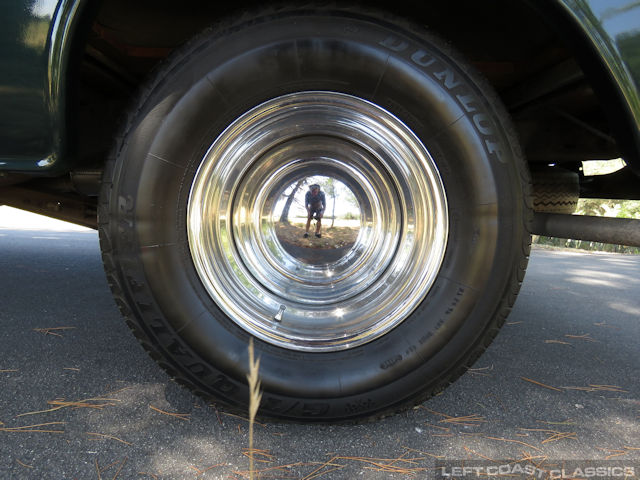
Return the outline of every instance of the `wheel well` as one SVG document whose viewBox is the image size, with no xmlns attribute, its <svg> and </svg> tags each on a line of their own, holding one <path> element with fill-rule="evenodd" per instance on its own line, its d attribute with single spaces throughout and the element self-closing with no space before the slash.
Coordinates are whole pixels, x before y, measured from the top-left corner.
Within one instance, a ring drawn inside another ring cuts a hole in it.
<svg viewBox="0 0 640 480">
<path fill-rule="evenodd" d="M 483 2 L 468 0 L 461 3 L 439 0 L 427 3 L 401 0 L 395 2 L 390 13 L 411 19 L 443 37 L 467 58 L 492 84 L 511 114 L 529 163 L 555 164 L 578 172 L 582 160 L 623 157 L 624 132 L 609 120 L 603 106 L 615 100 L 611 94 L 581 68 L 572 39 L 560 38 L 555 29 L 525 1 L 495 0 L 489 9 Z M 86 18 L 86 34 L 78 62 L 71 67 L 77 86 L 69 97 L 69 110 L 76 134 L 70 139 L 78 168 L 101 167 L 121 121 L 137 92 L 156 66 L 177 47 L 221 17 L 242 12 L 259 3 L 250 0 L 217 3 L 200 0 L 185 0 L 178 2 L 147 0 L 132 2 L 125 0 L 104 0 L 99 8 Z M 366 4 L 389 11 L 389 3 L 373 0 Z"/>
</svg>

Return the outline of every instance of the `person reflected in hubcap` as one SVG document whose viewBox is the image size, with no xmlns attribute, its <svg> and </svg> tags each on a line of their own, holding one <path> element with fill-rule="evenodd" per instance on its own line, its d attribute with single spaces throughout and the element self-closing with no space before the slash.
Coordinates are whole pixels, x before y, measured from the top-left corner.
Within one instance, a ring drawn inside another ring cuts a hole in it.
<svg viewBox="0 0 640 480">
<path fill-rule="evenodd" d="M 326 205 L 325 193 L 320 188 L 319 184 L 312 184 L 309 188 L 305 196 L 305 205 L 307 212 L 306 230 L 304 236 L 305 238 L 309 237 L 309 233 L 311 220 L 315 218 L 316 222 L 315 236 L 319 238 L 321 237 L 321 223 Z"/>
</svg>

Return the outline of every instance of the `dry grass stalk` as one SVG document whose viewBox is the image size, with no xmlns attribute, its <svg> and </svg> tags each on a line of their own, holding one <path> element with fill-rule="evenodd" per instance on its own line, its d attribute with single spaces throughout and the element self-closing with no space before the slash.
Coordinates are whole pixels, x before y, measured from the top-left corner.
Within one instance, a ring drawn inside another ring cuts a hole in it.
<svg viewBox="0 0 640 480">
<path fill-rule="evenodd" d="M 98 433 L 90 432 L 85 433 L 90 436 L 95 436 L 109 439 L 117 441 L 126 445 L 131 446 L 132 444 L 133 443 L 127 442 L 117 437 L 110 435 Z"/>
<path fill-rule="evenodd" d="M 45 335 L 49 335 L 61 337 L 64 335 L 56 332 L 67 330 L 74 329 L 77 327 L 50 327 L 46 328 L 34 328 L 33 330 L 39 333 L 43 333 Z"/>
<path fill-rule="evenodd" d="M 155 411 L 164 415 L 170 416 L 185 421 L 190 421 L 190 414 L 184 413 L 178 413 L 168 412 L 160 409 L 152 405 L 149 405 L 149 408 Z"/>
<path fill-rule="evenodd" d="M 31 425 L 16 427 L 4 427 L 0 428 L 0 431 L 16 433 L 17 432 L 30 432 L 47 433 L 51 433 L 60 434 L 65 433 L 64 430 L 41 429 L 40 427 L 47 427 L 55 425 L 64 425 L 66 422 L 50 422 L 46 423 Z"/>
<path fill-rule="evenodd" d="M 249 372 L 247 377 L 249 388 L 249 449 L 250 475 L 250 479 L 253 480 L 254 476 L 254 451 L 253 447 L 254 437 L 254 424 L 261 400 L 262 394 L 260 390 L 259 370 L 260 358 L 254 360 L 254 349 L 253 340 L 251 337 L 248 348 L 249 358 Z"/>
<path fill-rule="evenodd" d="M 526 377 L 519 377 L 523 380 L 548 389 L 556 391 L 562 392 L 562 390 L 558 388 L 549 385 L 533 380 Z"/>
<path fill-rule="evenodd" d="M 17 369 L 2 369 L 4 370 L 0 370 L 0 373 L 14 373 L 20 371 Z"/>
</svg>

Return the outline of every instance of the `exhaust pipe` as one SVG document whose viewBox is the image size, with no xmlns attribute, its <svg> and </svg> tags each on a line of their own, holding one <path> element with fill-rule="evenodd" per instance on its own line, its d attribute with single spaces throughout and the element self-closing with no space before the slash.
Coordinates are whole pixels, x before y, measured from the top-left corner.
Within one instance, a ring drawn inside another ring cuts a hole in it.
<svg viewBox="0 0 640 480">
<path fill-rule="evenodd" d="M 570 239 L 591 241 L 640 247 L 640 220 L 634 219 L 600 217 L 577 215 L 540 213 L 535 212 L 533 218 L 532 233 L 540 235 Z"/>
</svg>

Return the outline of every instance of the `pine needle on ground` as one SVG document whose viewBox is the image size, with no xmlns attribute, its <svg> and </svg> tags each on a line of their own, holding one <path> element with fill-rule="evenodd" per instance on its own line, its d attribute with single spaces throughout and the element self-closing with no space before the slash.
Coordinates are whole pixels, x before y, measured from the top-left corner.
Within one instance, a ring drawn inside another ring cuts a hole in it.
<svg viewBox="0 0 640 480">
<path fill-rule="evenodd" d="M 543 432 L 547 437 L 539 443 L 544 444 L 564 439 L 568 439 L 577 440 L 577 432 L 562 432 L 550 429 L 520 428 L 524 431 L 539 432 Z"/>
<path fill-rule="evenodd" d="M 538 451 L 541 451 L 541 449 L 522 441 L 504 438 L 505 437 L 499 437 L 485 436 L 482 438 L 499 441 L 518 444 L 531 448 Z"/>
<path fill-rule="evenodd" d="M 67 330 L 74 329 L 77 327 L 50 327 L 46 328 L 34 328 L 33 330 L 39 333 L 43 333 L 45 335 L 50 335 L 54 336 L 63 337 L 62 333 L 57 333 Z"/>
<path fill-rule="evenodd" d="M 18 459 L 16 459 L 16 462 L 20 465 L 25 468 L 32 469 L 36 468 L 32 466 L 25 463 L 24 463 Z"/>
<path fill-rule="evenodd" d="M 90 436 L 105 438 L 117 441 L 126 445 L 130 446 L 133 444 L 131 443 L 123 440 L 117 437 L 110 435 L 92 432 L 87 432 L 86 434 Z"/>
<path fill-rule="evenodd" d="M 168 412 L 160 409 L 152 405 L 148 405 L 150 409 L 167 416 L 170 416 L 185 421 L 190 421 L 190 414 L 184 413 L 180 413 Z"/>
<path fill-rule="evenodd" d="M 590 342 L 598 342 L 588 333 L 581 335 L 574 335 L 566 334 L 565 337 L 567 338 L 584 340 Z"/>
<path fill-rule="evenodd" d="M 444 417 L 439 423 L 447 423 L 456 425 L 467 426 L 472 426 L 476 425 L 480 423 L 486 423 L 486 419 L 479 415 L 475 414 L 457 417 L 449 415 L 426 408 L 424 408 L 428 411 L 434 414 L 439 416 Z"/>
<path fill-rule="evenodd" d="M 625 390 L 621 387 L 613 385 L 606 385 L 590 384 L 586 387 L 568 386 L 562 387 L 563 389 L 568 390 L 574 390 L 590 392 L 594 392 L 603 391 L 623 393 L 628 393 L 628 390 Z"/>
<path fill-rule="evenodd" d="M 119 402 L 119 400 L 102 398 L 92 398 L 76 401 L 67 401 L 63 399 L 57 399 L 47 402 L 47 404 L 55 406 L 53 408 L 37 411 L 23 413 L 16 416 L 16 418 L 24 416 L 36 415 L 48 413 L 60 410 L 66 408 L 74 408 L 72 409 L 82 408 L 101 409 L 110 406 L 117 405 L 113 402 Z"/>
<path fill-rule="evenodd" d="M 523 380 L 529 382 L 547 389 L 562 392 L 562 389 L 555 387 L 533 380 L 526 377 L 519 377 Z"/>
<path fill-rule="evenodd" d="M 48 427 L 60 425 L 65 425 L 65 422 L 49 422 L 45 423 L 16 427 L 1 427 L 0 432 L 10 432 L 14 433 L 19 432 L 27 432 L 50 433 L 61 434 L 66 432 L 63 430 L 55 430 L 48 428 L 41 428 L 44 427 Z"/>
</svg>

